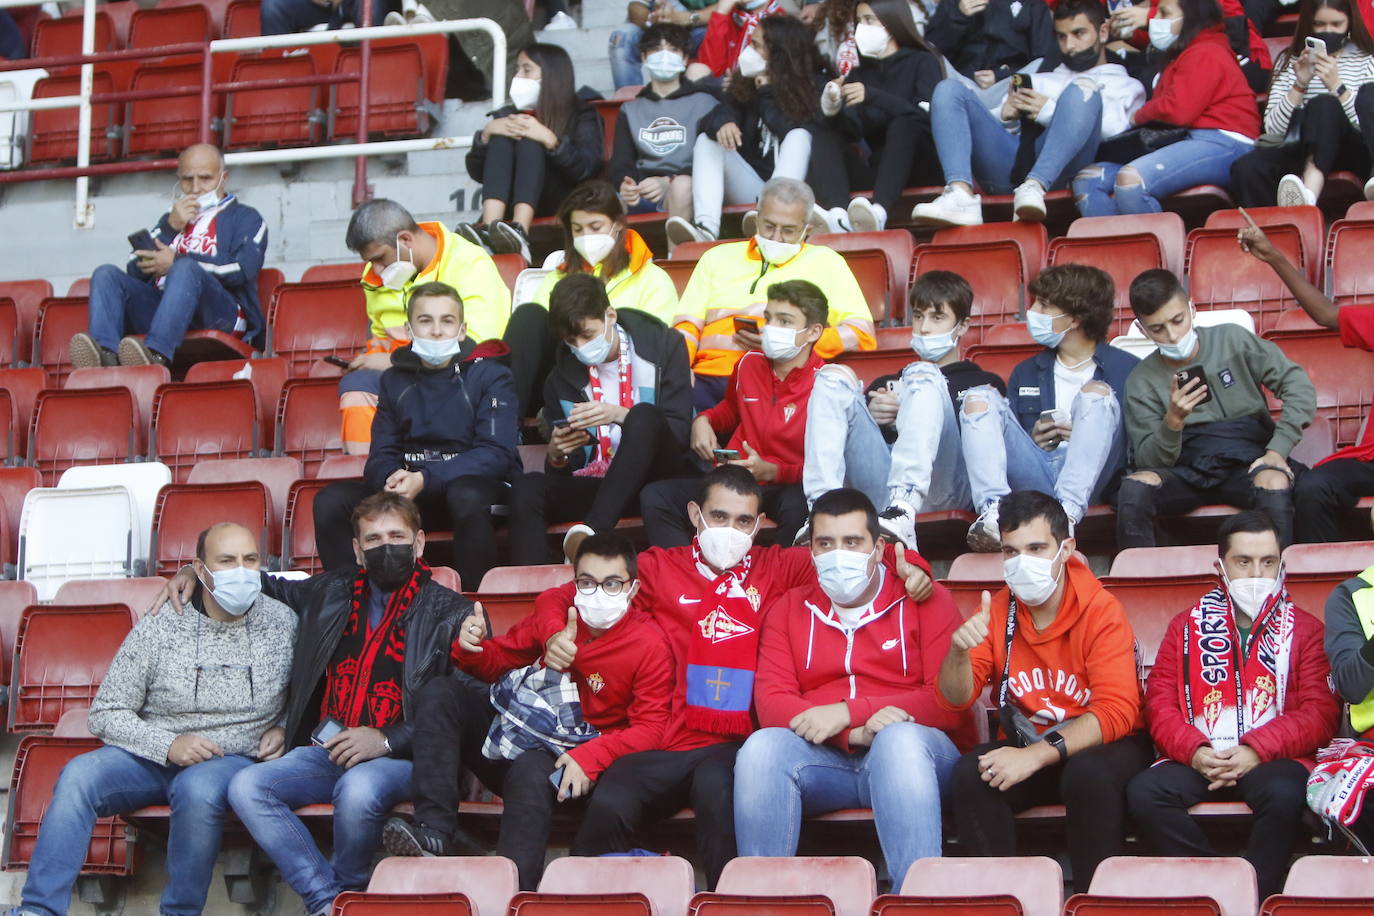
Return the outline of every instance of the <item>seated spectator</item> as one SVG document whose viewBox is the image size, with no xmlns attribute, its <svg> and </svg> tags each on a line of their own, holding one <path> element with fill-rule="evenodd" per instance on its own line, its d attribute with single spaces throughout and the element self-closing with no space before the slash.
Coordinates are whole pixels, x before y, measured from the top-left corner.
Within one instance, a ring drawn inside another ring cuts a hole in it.
<svg viewBox="0 0 1374 916">
<path fill-rule="evenodd" d="M 477 622 L 463 628 L 453 646 L 452 661 L 465 674 L 432 680 L 420 696 L 416 747 L 416 825 L 393 817 L 384 828 L 385 847 L 396 855 L 454 855 L 463 764 L 480 756 L 488 758 L 477 770 L 496 770 L 496 782 L 488 787 L 500 793 L 504 805 L 495 852 L 516 862 L 521 890 L 535 890 L 542 875 L 555 801 L 580 809 L 597 791 L 597 781 L 606 768 L 625 755 L 659 749 L 669 717 L 674 670 L 665 637 L 653 620 L 633 602 L 638 589 L 634 548 L 624 537 L 611 531 L 584 539 L 577 550 L 574 581 L 540 594 L 534 611 L 502 636 L 491 638 Z M 507 699 L 513 706 L 498 719 L 492 700 Z M 541 705 L 529 704 L 522 695 L 537 691 Z M 488 691 L 472 677 L 496 685 Z M 582 728 L 569 730 L 570 719 Z"/>
<path fill-rule="evenodd" d="M 190 575 L 192 614 L 161 613 L 145 615 L 124 640 L 103 677 L 89 713 L 89 729 L 105 746 L 73 758 L 63 769 L 44 814 L 18 908 L 5 911 L 20 916 L 67 913 L 73 887 L 85 861 L 96 819 L 153 805 L 171 805 L 165 883 L 159 908 L 163 914 L 200 914 L 204 908 L 220 844 L 230 778 L 256 761 L 280 758 L 285 745 L 281 721 L 296 634 L 296 618 L 289 607 L 260 593 L 258 568 L 262 558 L 254 533 L 234 523 L 219 523 L 200 533 Z"/>
<path fill-rule="evenodd" d="M 646 84 L 635 97 L 619 107 L 608 177 L 618 191 L 623 205 L 634 213 L 662 212 L 692 222 L 692 155 L 700 124 L 720 102 L 703 84 L 690 82 L 682 77 L 689 54 L 689 32 L 685 27 L 658 23 L 648 26 L 640 43 Z"/>
<path fill-rule="evenodd" d="M 1292 542 L 1294 512 L 1292 486 L 1297 466 L 1288 457 L 1315 413 L 1315 390 L 1306 372 L 1275 345 L 1234 324 L 1195 328 L 1194 307 L 1174 274 L 1158 269 L 1143 272 L 1131 284 L 1130 299 L 1138 324 L 1159 349 L 1141 361 L 1127 380 L 1125 423 L 1133 448 L 1135 471 L 1122 481 L 1117 508 L 1117 536 L 1120 547 L 1155 546 L 1155 514 L 1183 514 L 1209 501 L 1266 511 L 1274 521 L 1283 547 Z M 1277 424 L 1271 417 L 1264 388 L 1283 404 Z"/>
<path fill-rule="evenodd" d="M 679 316 L 674 324 L 686 337 L 694 376 L 693 400 L 698 412 L 719 403 L 735 365 L 745 352 L 762 348 L 761 334 L 746 327 L 735 327 L 735 317 L 761 316 L 770 285 L 794 279 L 807 279 L 820 289 L 828 302 L 830 324 L 814 347 L 821 359 L 831 359 L 846 350 L 873 349 L 876 345 L 871 314 L 863 294 L 842 256 L 830 248 L 806 244 L 808 215 L 815 206 L 810 187 L 793 178 L 773 178 L 759 192 L 758 232 L 752 239 L 715 246 L 702 255 L 681 298 Z"/>
<path fill-rule="evenodd" d="M 1156 47 L 1151 41 L 1149 30 L 1159 0 L 1139 0 L 1135 4 L 1118 6 L 1111 14 L 1114 35 L 1127 40 L 1118 46 L 1125 56 L 1127 69 L 1145 85 L 1153 87 L 1161 69 L 1167 63 L 1166 48 Z M 1218 0 L 1222 25 L 1229 45 L 1251 89 L 1257 93 L 1266 93 L 1271 78 L 1273 63 L 1268 47 L 1253 19 L 1248 18 L 1243 0 Z M 1162 33 L 1164 25 L 1154 27 Z M 1135 53 L 1139 49 L 1146 53 Z"/>
<path fill-rule="evenodd" d="M 1284 207 L 1315 205 L 1330 171 L 1341 169 L 1369 175 L 1374 137 L 1374 124 L 1362 126 L 1356 100 L 1365 84 L 1374 84 L 1374 42 L 1360 14 L 1352 15 L 1349 0 L 1304 0 L 1297 33 L 1276 63 L 1264 118 L 1265 137 L 1277 145 L 1260 145 L 1234 162 L 1231 172 L 1233 194 L 1242 207 L 1272 206 L 1277 185 L 1277 204 Z M 1365 108 L 1374 116 L 1374 90 L 1363 94 Z M 1325 51 L 1314 51 L 1305 44 L 1312 36 L 1324 42 Z"/>
<path fill-rule="evenodd" d="M 850 368 L 832 363 L 820 372 L 809 403 L 803 481 L 809 504 L 830 490 L 847 485 L 864 492 L 876 506 L 885 506 L 882 517 L 901 516 L 912 529 L 913 545 L 916 513 L 968 509 L 972 503 L 961 444 L 958 414 L 968 389 L 985 385 L 1005 396 L 1006 388 L 1001 378 L 960 357 L 959 339 L 966 333 L 974 295 L 965 278 L 947 271 L 927 271 L 911 289 L 912 346 L 919 358 L 897 375 L 882 376 L 868 388 L 866 404 L 862 384 Z"/>
<path fill-rule="evenodd" d="M 737 69 L 740 57 L 751 44 L 754 33 L 766 17 L 779 17 L 790 18 L 786 7 L 778 0 L 718 0 L 707 20 L 707 27 L 697 53 L 697 59 L 687 68 L 688 79 L 698 80 L 710 77 L 721 78 Z"/>
<path fill-rule="evenodd" d="M 603 128 L 597 112 L 578 97 L 573 67 L 567 52 L 558 45 L 535 43 L 519 52 L 507 102 L 475 136 L 465 159 L 469 176 L 482 184 L 481 222 L 460 224 L 456 230 L 468 240 L 495 253 L 520 253 L 527 264 L 531 259 L 528 238 L 529 227 L 536 216 L 552 214 L 575 185 L 600 173 L 603 161 Z"/>
<path fill-rule="evenodd" d="M 1341 449 L 1323 459 L 1299 477 L 1294 490 L 1295 540 L 1302 543 L 1339 541 L 1345 539 L 1341 524 L 1342 516 L 1355 508 L 1361 498 L 1374 494 L 1374 428 L 1366 420 L 1361 441 Z M 1251 225 L 1239 232 L 1241 247 L 1258 259 L 1270 265 L 1293 294 L 1300 307 L 1319 325 L 1339 332 L 1343 346 L 1374 352 L 1374 312 L 1359 308 L 1339 308 L 1278 250 L 1258 226 Z"/>
<path fill-rule="evenodd" d="M 1001 737 L 964 755 L 955 765 L 950 795 L 961 847 L 976 856 L 1008 856 L 1017 854 L 1014 814 L 1038 804 L 1064 804 L 1067 810 L 1066 830 L 1073 885 L 1085 892 L 1100 861 L 1120 852 L 1124 840 L 1126 784 L 1153 761 L 1153 746 L 1144 728 L 1133 631 L 1124 610 L 1074 553 L 1076 544 L 1060 501 L 1040 491 L 1022 490 L 1003 497 L 998 514 L 1007 587 L 994 599 L 983 591 L 981 609 L 956 630 L 939 675 L 939 700 L 952 709 L 971 707 L 985 687 L 991 687 L 1001 723 Z"/>
<path fill-rule="evenodd" d="M 354 508 L 371 494 L 385 490 L 415 501 L 432 530 L 452 530 L 454 563 L 465 590 L 476 591 L 485 572 L 497 564 L 490 507 L 507 502 L 509 481 L 519 472 L 518 423 L 510 371 L 499 360 L 508 350 L 501 341 L 487 341 L 462 356 L 466 335 L 463 304 L 456 289 L 434 281 L 412 289 L 408 305 L 409 344 L 391 352 L 392 368 L 382 374 L 378 410 L 372 426 L 373 440 L 362 481 L 335 480 L 316 495 L 313 510 L 316 542 L 324 569 L 352 570 L 356 561 L 348 533 Z"/>
<path fill-rule="evenodd" d="M 805 0 L 798 17 L 817 32 L 816 41 L 824 59 L 840 77 L 847 77 L 850 71 L 859 65 L 859 53 L 855 39 L 856 14 L 857 0 Z M 932 0 L 912 0 L 908 5 L 916 33 L 923 36 L 936 3 Z"/>
<path fill-rule="evenodd" d="M 1221 584 L 1170 621 L 1149 676 L 1146 698 L 1150 734 L 1167 759 L 1134 777 L 1126 792 L 1131 813 L 1150 846 L 1160 855 L 1209 856 L 1218 854 L 1187 809 L 1203 801 L 1243 800 L 1253 812 L 1246 858 L 1255 867 L 1261 899 L 1280 892 L 1301 833 L 1308 770 L 1334 734 L 1340 710 L 1328 682 L 1329 666 L 1322 646 L 1323 624 L 1294 605 L 1286 591 L 1277 528 L 1264 512 L 1248 511 L 1224 519 L 1218 534 Z"/>
<path fill-rule="evenodd" d="M 609 51 L 613 83 L 616 90 L 643 82 L 642 62 L 649 56 L 641 48 L 643 34 L 649 26 L 659 24 L 687 28 L 689 32 L 688 58 L 695 53 L 701 44 L 706 32 L 706 24 L 716 8 L 717 3 L 701 0 L 629 0 L 627 7 L 627 21 L 612 32 L 609 43 Z"/>
<path fill-rule="evenodd" d="M 257 277 L 266 253 L 267 229 L 259 213 L 224 190 L 228 174 L 221 151 L 207 143 L 187 147 L 178 158 L 175 202 L 149 230 L 153 247 L 135 250 L 124 270 L 109 264 L 97 267 L 90 281 L 88 331 L 72 335 L 68 355 L 73 368 L 149 365 L 170 366 L 187 330 L 223 331 L 261 350 L 265 326 L 262 307 L 257 298 Z"/>
<path fill-rule="evenodd" d="M 1079 214 L 1090 216 L 1162 212 L 1161 199 L 1187 188 L 1205 184 L 1229 187 L 1231 163 L 1252 150 L 1261 128 L 1252 90 L 1228 42 L 1217 0 L 1160 0 L 1155 15 L 1150 21 L 1151 44 L 1165 54 L 1165 63 L 1150 100 L 1132 114 L 1129 126 L 1187 128 L 1187 137 L 1151 150 L 1147 136 L 1133 133 L 1110 157 L 1080 171 L 1072 183 Z"/>
<path fill-rule="evenodd" d="M 612 308 L 602 281 L 588 273 L 575 273 L 558 282 L 550 298 L 550 327 L 562 342 L 544 391 L 544 419 L 552 425 L 544 471 L 519 476 L 512 492 L 510 527 L 512 561 L 520 566 L 549 562 L 545 524 L 580 520 L 565 536 L 564 553 L 570 562 L 582 537 L 610 530 L 635 507 L 646 483 L 691 472 L 686 453 L 691 416 L 691 381 L 682 337 L 654 317 L 629 309 Z"/>
<path fill-rule="evenodd" d="M 936 4 L 925 31 L 925 39 L 946 53 L 956 69 L 984 89 L 1007 78 L 1033 61 L 1040 60 L 1053 64 L 1057 55 L 1050 7 L 1042 0 L 942 0 Z"/>
<path fill-rule="evenodd" d="M 1027 289 L 1034 299 L 1026 311 L 1029 334 L 1046 349 L 1015 366 L 1004 396 L 991 386 L 977 386 L 966 391 L 961 417 L 962 449 L 978 518 L 968 531 L 968 544 L 972 550 L 990 552 L 998 550 L 998 502 L 1011 491 L 1038 488 L 1059 498 L 1072 527 L 1082 520 L 1087 507 L 1108 497 L 1126 465 L 1128 450 L 1122 416 L 1127 378 L 1139 362 L 1135 356 L 1110 346 L 1105 340 L 1114 312 L 1114 283 L 1103 270 L 1083 265 L 1069 264 L 1052 266 L 1040 272 Z"/>
<path fill-rule="evenodd" d="M 392 200 L 374 199 L 359 206 L 351 217 L 346 232 L 345 244 L 366 262 L 361 280 L 371 335 L 362 354 L 353 359 L 340 382 L 340 405 L 344 453 L 368 454 L 373 419 L 376 412 L 382 374 L 391 367 L 391 352 L 410 342 L 407 308 L 408 297 L 416 286 L 439 281 L 461 292 L 466 336 L 477 342 L 500 339 L 510 313 L 510 293 L 490 255 L 437 222 L 418 223 L 404 207 Z"/>
<path fill-rule="evenodd" d="M 814 352 L 814 345 L 827 328 L 828 307 L 824 294 L 809 281 L 795 280 L 770 285 L 762 330 L 763 350 L 747 352 L 736 365 L 724 398 L 717 406 L 698 414 L 691 424 L 691 449 L 702 462 L 735 464 L 747 469 L 762 486 L 762 510 L 777 523 L 776 542 L 788 546 L 807 519 L 808 505 L 802 488 L 804 440 L 809 425 L 807 410 L 817 375 L 825 364 Z M 700 489 L 699 474 L 680 479 L 659 481 L 646 488 L 641 498 L 648 541 L 656 547 L 676 547 L 691 544 L 695 526 L 683 509 Z"/>
<path fill-rule="evenodd" d="M 914 206 L 912 218 L 927 223 L 977 225 L 982 222 L 981 197 L 973 194 L 973 184 L 998 195 L 1014 191 L 1013 207 L 1017 220 L 1044 221 L 1046 191 L 1064 188 L 1094 158 L 1100 141 L 1119 135 L 1130 127 L 1132 114 L 1144 104 L 1145 89 L 1107 49 L 1111 33 L 1102 4 L 1096 0 L 1064 0 L 1055 7 L 1053 25 L 1059 51 L 1055 68 L 1021 76 L 1020 89 L 1009 80 L 994 118 L 984 94 L 953 78 L 937 87 L 933 104 L 934 135 L 947 188 L 936 200 Z"/>
<path fill-rule="evenodd" d="M 311 31 L 323 27 L 331 30 L 363 25 L 363 12 L 359 0 L 339 0 L 335 2 L 317 2 L 313 0 L 263 0 L 260 13 L 262 36 Z M 389 13 L 401 11 L 400 0 L 371 0 L 371 26 L 382 26 Z"/>
<path fill-rule="evenodd" d="M 932 95 L 945 73 L 940 54 L 919 35 L 908 0 L 873 0 L 855 7 L 856 48 L 860 56 L 859 66 L 841 78 L 826 84 L 821 96 L 821 111 L 837 130 L 833 142 L 817 144 L 812 154 L 818 171 L 849 173 L 850 188 L 873 188 L 872 200 L 856 196 L 849 201 L 845 225 L 852 232 L 882 231 L 904 188 L 909 184 L 927 185 L 941 181 L 935 163 L 929 108 Z M 845 147 L 845 141 L 865 144 L 870 151 L 866 162 L 858 162 Z"/>
<path fill-rule="evenodd" d="M 763 625 L 754 695 L 760 729 L 748 738 L 736 758 L 735 806 L 738 852 L 744 856 L 795 856 L 804 812 L 810 817 L 838 809 L 871 807 L 888 872 L 897 886 L 914 860 L 942 854 L 941 801 L 961 747 L 970 748 L 976 740 L 971 714 L 943 707 L 937 700 L 936 677 L 961 618 L 952 598 L 942 586 L 924 603 L 909 600 L 901 578 L 903 544 L 884 545 L 874 505 L 858 490 L 838 489 L 820 496 L 812 510 L 810 547 L 818 582 L 791 591 L 773 605 Z"/>
</svg>

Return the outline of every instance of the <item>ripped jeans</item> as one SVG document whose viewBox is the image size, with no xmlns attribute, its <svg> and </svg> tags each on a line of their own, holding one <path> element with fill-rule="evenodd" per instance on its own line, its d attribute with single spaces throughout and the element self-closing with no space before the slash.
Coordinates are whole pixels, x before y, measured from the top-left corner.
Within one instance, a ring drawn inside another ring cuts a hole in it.
<svg viewBox="0 0 1374 916">
<path fill-rule="evenodd" d="M 1292 544 L 1294 517 L 1293 488 L 1269 489 L 1256 486 L 1252 480 L 1263 468 L 1251 473 L 1246 465 L 1241 465 L 1211 487 L 1196 486 L 1184 480 L 1169 468 L 1144 468 L 1136 473 L 1155 473 L 1162 482 L 1157 486 L 1127 477 L 1122 479 L 1116 515 L 1118 548 L 1156 546 L 1155 519 L 1157 514 L 1178 515 L 1187 513 L 1206 503 L 1217 502 L 1243 509 L 1265 510 L 1277 526 L 1281 547 Z"/>
<path fill-rule="evenodd" d="M 1231 167 L 1234 161 L 1254 148 L 1253 141 L 1243 141 L 1220 130 L 1210 129 L 1191 129 L 1187 139 L 1161 148 L 1127 164 L 1139 174 L 1141 180 L 1134 185 L 1116 186 L 1118 174 L 1126 165 L 1100 162 L 1084 168 L 1072 181 L 1075 202 L 1081 215 L 1086 217 L 1162 212 L 1160 200 L 1182 190 L 1201 185 L 1215 185 L 1229 189 Z"/>
</svg>

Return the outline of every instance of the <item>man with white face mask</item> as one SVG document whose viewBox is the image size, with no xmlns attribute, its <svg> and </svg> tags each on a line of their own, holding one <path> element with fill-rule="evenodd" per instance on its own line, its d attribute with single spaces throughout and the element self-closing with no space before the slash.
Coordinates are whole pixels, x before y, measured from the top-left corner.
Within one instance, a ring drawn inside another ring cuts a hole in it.
<svg viewBox="0 0 1374 916">
<path fill-rule="evenodd" d="M 428 528 L 454 531 L 454 563 L 465 589 L 476 591 L 485 572 L 497 563 L 490 509 L 508 499 L 509 483 L 519 471 L 517 408 L 510 371 L 498 360 L 509 351 L 499 339 L 466 346 L 465 308 L 456 290 L 444 283 L 433 282 L 414 287 L 409 298 L 407 328 L 411 341 L 390 354 L 392 367 L 382 375 L 377 413 L 372 425 L 372 444 L 362 481 L 336 480 L 315 496 L 314 508 L 316 542 L 324 569 L 353 568 L 350 518 L 355 507 L 371 494 L 383 489 L 417 501 Z"/>
<path fill-rule="evenodd" d="M 260 594 L 260 554 L 255 535 L 237 524 L 219 523 L 200 533 L 193 567 L 196 581 L 189 614 L 163 613 L 143 617 L 121 645 L 103 679 L 90 710 L 89 728 L 106 746 L 70 760 L 61 774 L 42 822 L 17 914 L 66 913 L 96 818 L 152 805 L 171 804 L 166 876 L 160 912 L 179 916 L 202 912 L 218 852 L 230 778 L 256 761 L 281 757 L 286 738 L 280 725 L 298 622 L 290 607 Z"/>
<path fill-rule="evenodd" d="M 1153 748 L 1144 725 L 1133 632 L 1120 603 L 1105 590 L 1074 551 L 1076 545 L 1061 503 L 1044 492 L 1023 489 L 1002 498 L 999 513 L 1006 588 L 994 596 L 983 591 L 981 608 L 955 632 L 939 674 L 939 701 L 952 709 L 968 709 L 988 686 L 1000 713 L 1001 737 L 964 755 L 955 766 L 950 790 L 961 842 L 974 856 L 1016 855 L 1015 814 L 1040 803 L 1066 805 L 1068 846 L 1075 887 L 1086 892 L 1098 863 L 1120 851 L 1124 839 L 1125 791 L 1128 781 L 1152 762 Z"/>
<path fill-rule="evenodd" d="M 796 853 L 803 811 L 810 815 L 843 808 L 871 806 L 889 873 L 897 886 L 914 860 L 942 854 L 940 799 L 959 753 L 977 741 L 971 714 L 942 707 L 936 699 L 936 676 L 961 617 L 947 590 L 938 586 L 928 601 L 917 603 L 908 598 L 901 578 L 906 562 L 902 545 L 884 541 L 874 505 L 858 490 L 837 488 L 819 497 L 812 510 L 810 548 L 818 579 L 776 601 L 763 626 L 754 692 L 760 729 L 747 739 L 736 760 L 735 812 L 739 853 L 745 856 L 790 856 Z"/>
<path fill-rule="evenodd" d="M 1329 743 L 1341 712 L 1329 684 L 1322 623 L 1292 604 L 1285 586 L 1277 528 L 1265 512 L 1247 511 L 1228 517 L 1218 530 L 1219 585 L 1169 623 L 1150 673 L 1145 700 L 1151 735 L 1167 760 L 1135 776 L 1127 790 L 1130 811 L 1154 852 L 1165 855 L 1208 856 L 1217 854 L 1187 808 L 1203 801 L 1243 800 L 1254 813 L 1245 857 L 1254 865 L 1262 899 L 1282 890 L 1289 862 L 1301 835 L 1308 773 L 1317 751 Z"/>
</svg>

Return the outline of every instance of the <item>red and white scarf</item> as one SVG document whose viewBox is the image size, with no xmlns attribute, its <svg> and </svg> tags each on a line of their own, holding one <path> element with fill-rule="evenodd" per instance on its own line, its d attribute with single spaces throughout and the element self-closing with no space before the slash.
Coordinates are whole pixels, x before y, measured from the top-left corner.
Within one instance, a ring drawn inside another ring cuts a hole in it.
<svg viewBox="0 0 1374 916">
<path fill-rule="evenodd" d="M 756 10 L 746 10 L 741 6 L 737 6 L 733 9 L 731 14 L 736 25 L 742 28 L 742 32 L 738 48 L 741 52 L 744 47 L 748 46 L 754 31 L 763 17 L 773 15 L 786 15 L 786 10 L 779 0 L 770 0 Z"/>
<path fill-rule="evenodd" d="M 619 342 L 619 355 L 617 369 L 619 381 L 619 405 L 627 410 L 635 405 L 631 345 L 623 329 L 617 324 L 615 328 Z M 610 434 L 611 428 L 610 424 L 597 427 L 597 448 L 592 460 L 574 472 L 574 476 L 602 478 L 606 474 L 615 451 Z M 588 366 L 590 399 L 593 404 L 605 400 L 600 378 L 599 366 Z"/>
<path fill-rule="evenodd" d="M 761 597 L 757 588 L 748 583 L 754 556 L 748 553 L 738 565 L 714 578 L 701 604 L 703 616 L 689 632 L 686 679 L 687 691 L 686 723 L 693 729 L 731 737 L 747 737 L 754 729 L 751 711 L 761 620 Z M 703 561 L 695 540 L 692 545 L 693 558 L 698 569 L 708 576 L 710 567 Z"/>
<path fill-rule="evenodd" d="M 1284 712 L 1295 624 L 1295 611 L 1280 574 L 1274 590 L 1254 620 L 1250 636 L 1243 652 L 1229 596 L 1220 586 L 1207 593 L 1189 613 L 1184 632 L 1182 698 L 1190 723 L 1203 732 L 1217 751 L 1235 747 L 1246 732 L 1266 724 Z"/>
</svg>

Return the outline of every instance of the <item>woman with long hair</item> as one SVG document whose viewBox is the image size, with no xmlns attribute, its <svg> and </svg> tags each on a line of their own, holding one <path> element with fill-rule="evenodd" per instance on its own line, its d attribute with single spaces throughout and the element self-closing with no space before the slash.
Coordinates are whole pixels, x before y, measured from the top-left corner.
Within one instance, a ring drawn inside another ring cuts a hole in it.
<svg viewBox="0 0 1374 916">
<path fill-rule="evenodd" d="M 1235 162 L 1231 171 L 1233 196 L 1243 206 L 1284 206 L 1315 205 L 1330 171 L 1344 168 L 1364 175 L 1370 170 L 1374 125 L 1362 125 L 1355 103 L 1362 87 L 1374 80 L 1374 43 L 1358 11 L 1353 11 L 1349 0 L 1303 0 L 1296 34 L 1275 63 L 1264 120 L 1265 135 L 1274 141 L 1272 145 L 1261 145 Z M 1309 39 L 1315 39 L 1321 47 L 1313 48 Z"/>
<path fill-rule="evenodd" d="M 601 121 L 595 110 L 578 99 L 573 68 L 566 50 L 556 45 L 535 43 L 519 53 L 509 101 L 475 137 L 465 162 L 470 177 L 482 183 L 481 222 L 457 226 L 459 234 L 495 253 L 520 253 L 529 261 L 528 230 L 535 216 L 552 214 L 573 186 L 599 173 L 604 158 Z"/>
</svg>

